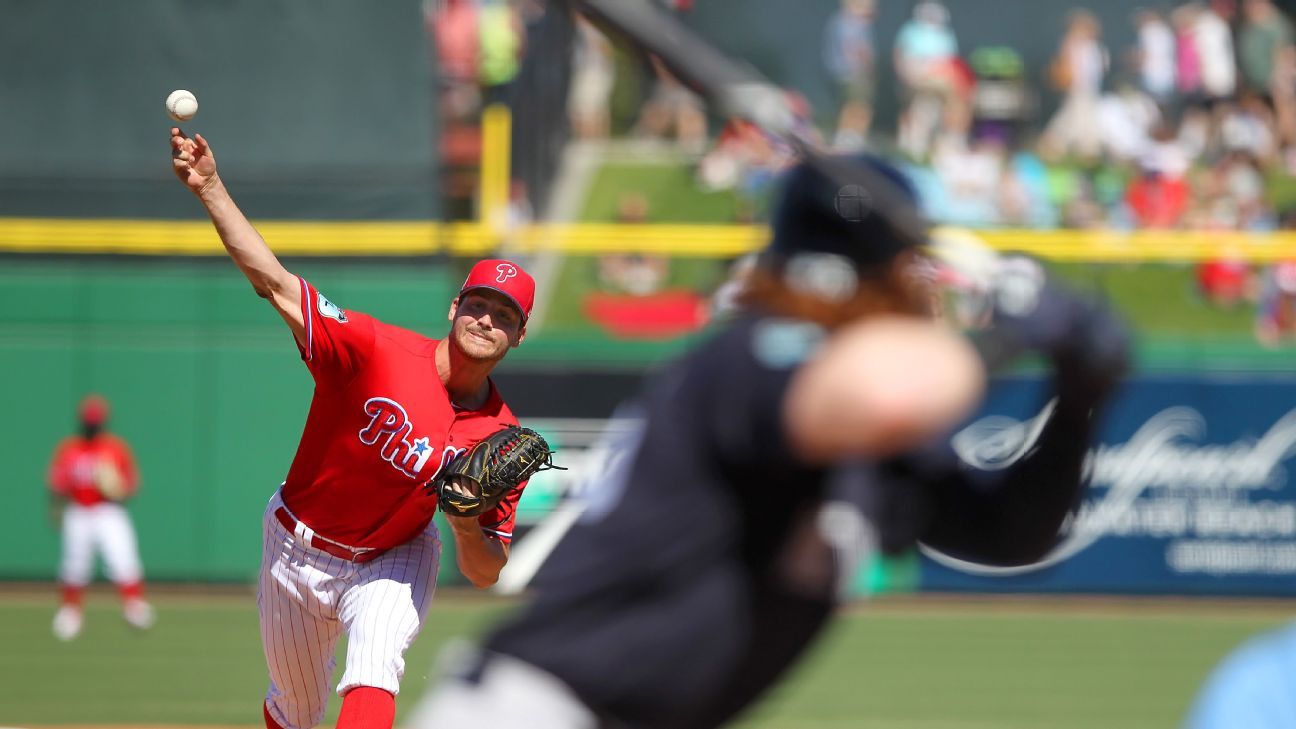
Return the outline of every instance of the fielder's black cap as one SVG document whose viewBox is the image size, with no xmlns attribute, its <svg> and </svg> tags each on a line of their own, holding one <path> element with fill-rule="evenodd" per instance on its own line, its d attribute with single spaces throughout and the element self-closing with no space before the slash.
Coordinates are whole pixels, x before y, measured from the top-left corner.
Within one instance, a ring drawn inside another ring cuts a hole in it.
<svg viewBox="0 0 1296 729">
<path fill-rule="evenodd" d="M 901 251 L 925 243 L 925 223 L 920 219 L 918 193 L 903 172 L 885 160 L 872 155 L 852 155 L 813 158 L 799 163 L 783 175 L 772 218 L 772 239 L 762 257 L 764 263 L 775 265 L 803 253 L 835 254 L 852 262 L 857 269 L 869 269 L 885 264 Z"/>
</svg>

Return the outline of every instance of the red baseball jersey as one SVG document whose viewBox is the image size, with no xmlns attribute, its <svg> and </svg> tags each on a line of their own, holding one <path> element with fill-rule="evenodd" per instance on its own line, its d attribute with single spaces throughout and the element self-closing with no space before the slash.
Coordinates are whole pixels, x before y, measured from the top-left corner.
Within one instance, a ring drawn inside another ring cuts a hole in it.
<svg viewBox="0 0 1296 729">
<path fill-rule="evenodd" d="M 339 309 L 302 279 L 302 310 L 307 342 L 298 348 L 316 384 L 304 432 L 281 493 L 285 504 L 296 517 L 325 538 L 354 547 L 391 548 L 409 540 L 425 529 L 436 510 L 435 496 L 426 496 L 420 486 L 435 476 L 453 457 L 498 429 L 518 423 L 491 382 L 489 400 L 477 411 L 454 407 L 434 365 L 437 340 L 384 323 L 362 313 Z M 482 529 L 506 542 L 511 540 L 520 488 L 479 519 Z"/>
<path fill-rule="evenodd" d="M 101 490 L 99 484 L 103 478 L 116 478 L 123 497 L 133 495 L 138 487 L 138 473 L 132 452 L 124 441 L 108 432 L 89 440 L 78 435 L 64 438 L 56 447 L 49 466 L 47 480 L 52 491 L 84 506 L 91 506 L 109 500 Z M 111 472 L 105 476 L 104 470 Z"/>
</svg>

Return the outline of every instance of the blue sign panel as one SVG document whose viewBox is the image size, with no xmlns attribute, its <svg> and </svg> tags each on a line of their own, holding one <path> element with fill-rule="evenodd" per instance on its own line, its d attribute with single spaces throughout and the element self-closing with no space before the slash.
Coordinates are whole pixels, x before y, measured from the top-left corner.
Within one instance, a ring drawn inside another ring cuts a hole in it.
<svg viewBox="0 0 1296 729">
<path fill-rule="evenodd" d="M 1058 547 L 1038 564 L 1015 568 L 982 568 L 924 549 L 920 575 L 921 589 L 968 591 L 1296 595 L 1296 482 L 1287 472 L 1296 453 L 1296 377 L 1232 376 L 1140 377 L 1130 381 L 1105 415 L 1097 442 L 1085 465 L 1091 482 L 1083 507 Z M 978 468 L 1005 468 L 1029 449 L 1046 406 L 1040 380 L 998 381 L 981 415 L 954 436 L 954 445 L 961 458 Z"/>
</svg>

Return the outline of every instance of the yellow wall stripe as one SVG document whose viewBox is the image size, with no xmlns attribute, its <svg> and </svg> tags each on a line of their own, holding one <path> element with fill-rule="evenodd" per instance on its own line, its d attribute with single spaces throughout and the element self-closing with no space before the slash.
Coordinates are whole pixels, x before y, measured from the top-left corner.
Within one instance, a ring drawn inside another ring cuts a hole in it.
<svg viewBox="0 0 1296 729">
<path fill-rule="evenodd" d="M 705 257 L 732 257 L 756 249 L 767 240 L 767 231 L 759 226 L 684 225 L 666 224 L 638 225 L 595 224 L 539 225 L 501 233 L 478 223 L 265 221 L 256 224 L 276 253 L 293 256 L 394 256 L 442 253 L 470 256 L 494 252 L 592 254 L 607 252 L 632 252 Z M 1227 256 L 1258 262 L 1296 258 L 1296 231 L 1267 234 L 1220 232 L 1021 230 L 978 231 L 977 235 L 989 245 L 999 250 L 1017 250 L 1056 260 L 1111 262 L 1158 261 L 1195 261 Z M 0 252 L 23 253 L 219 256 L 224 252 L 208 221 L 24 218 L 0 218 Z"/>
</svg>

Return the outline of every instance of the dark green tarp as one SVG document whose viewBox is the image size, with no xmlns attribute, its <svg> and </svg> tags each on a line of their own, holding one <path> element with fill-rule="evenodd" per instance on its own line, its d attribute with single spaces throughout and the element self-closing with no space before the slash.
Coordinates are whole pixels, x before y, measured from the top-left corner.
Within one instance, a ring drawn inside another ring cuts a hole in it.
<svg viewBox="0 0 1296 729">
<path fill-rule="evenodd" d="M 185 87 L 197 95 L 201 110 L 185 131 L 202 131 L 214 148 L 224 177 L 252 217 L 315 218 L 430 218 L 435 213 L 434 172 L 433 67 L 419 0 L 133 0 L 124 3 L 69 0 L 0 0 L 0 216 L 187 217 L 202 213 L 170 174 L 164 101 L 171 90 Z"/>
</svg>

